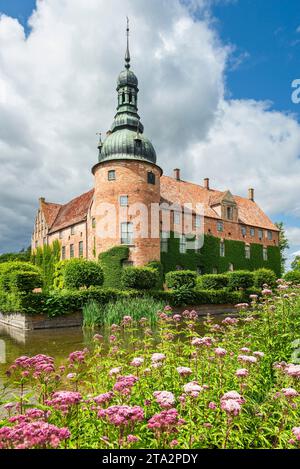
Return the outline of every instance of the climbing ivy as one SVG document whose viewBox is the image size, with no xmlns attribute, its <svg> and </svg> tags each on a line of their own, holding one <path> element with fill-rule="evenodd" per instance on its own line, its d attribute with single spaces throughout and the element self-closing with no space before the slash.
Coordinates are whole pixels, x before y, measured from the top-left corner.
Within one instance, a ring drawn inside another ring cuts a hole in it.
<svg viewBox="0 0 300 469">
<path fill-rule="evenodd" d="M 120 287 L 121 284 L 122 264 L 123 261 L 128 259 L 129 253 L 129 248 L 126 246 L 115 246 L 107 251 L 100 254 L 99 259 L 101 265 L 103 269 L 104 277 L 104 287 Z"/>
<path fill-rule="evenodd" d="M 220 239 L 211 235 L 205 235 L 203 247 L 199 251 L 189 250 L 185 253 L 179 253 L 179 238 L 174 237 L 174 233 L 171 233 L 168 242 L 168 252 L 161 252 L 161 261 L 163 265 L 165 273 L 171 271 L 175 270 L 180 267 L 186 270 L 197 270 L 204 274 L 209 273 L 213 273 L 214 269 L 220 274 L 229 270 L 229 264 L 233 264 L 234 270 L 253 270 L 264 267 L 273 270 L 279 278 L 280 274 L 280 249 L 276 246 L 272 246 L 268 247 L 268 261 L 263 261 L 263 246 L 259 244 L 251 244 L 251 252 L 250 259 L 245 259 L 245 243 L 241 241 L 225 240 L 225 257 L 220 257 Z"/>
</svg>

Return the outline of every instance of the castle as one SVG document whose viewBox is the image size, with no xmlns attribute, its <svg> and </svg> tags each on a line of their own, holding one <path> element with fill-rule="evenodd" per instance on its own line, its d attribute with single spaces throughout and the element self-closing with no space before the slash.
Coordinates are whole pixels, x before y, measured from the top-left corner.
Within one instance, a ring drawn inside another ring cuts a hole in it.
<svg viewBox="0 0 300 469">
<path fill-rule="evenodd" d="M 255 202 L 253 189 L 248 189 L 248 197 L 235 196 L 228 190 L 224 192 L 211 188 L 209 179 L 205 177 L 202 186 L 182 180 L 179 168 L 174 170 L 173 177 L 163 175 L 163 171 L 156 163 L 156 153 L 152 144 L 145 134 L 138 112 L 138 79 L 131 69 L 127 26 L 127 45 L 124 70 L 120 74 L 117 81 L 118 106 L 113 123 L 103 142 L 100 137 L 98 162 L 93 166 L 94 188 L 65 204 L 51 203 L 40 197 L 32 238 L 32 251 L 46 244 L 50 245 L 56 239 L 60 240 L 62 260 L 79 257 L 96 260 L 100 254 L 116 246 L 124 245 L 129 247 L 129 255 L 123 264 L 144 265 L 152 261 L 162 261 L 166 270 L 188 268 L 196 270 L 201 274 L 246 268 L 268 267 L 280 273 L 279 230 Z M 204 246 L 190 251 L 188 242 L 191 225 L 193 229 L 200 229 L 204 237 Z M 191 208 L 189 232 L 185 230 L 181 208 L 186 204 L 194 206 L 196 201 L 202 207 L 201 213 Z M 165 206 L 160 212 L 157 226 L 153 229 L 153 207 Z M 170 220 L 167 231 L 162 224 L 163 211 L 169 212 Z M 140 215 L 144 213 L 143 233 L 141 236 Z M 128 207 L 135 207 L 135 213 L 128 214 Z"/>
</svg>

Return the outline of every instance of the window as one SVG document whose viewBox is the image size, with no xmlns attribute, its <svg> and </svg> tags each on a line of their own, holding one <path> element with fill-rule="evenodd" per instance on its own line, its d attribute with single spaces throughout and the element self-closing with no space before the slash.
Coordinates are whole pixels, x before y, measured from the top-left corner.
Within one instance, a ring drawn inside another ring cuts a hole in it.
<svg viewBox="0 0 300 469">
<path fill-rule="evenodd" d="M 247 230 L 245 226 L 241 227 L 241 233 L 243 237 L 245 237 L 247 233 Z"/>
<path fill-rule="evenodd" d="M 62 248 L 62 260 L 65 260 L 66 256 L 66 249 L 64 245 Z"/>
<path fill-rule="evenodd" d="M 130 90 L 129 95 L 129 103 L 133 102 L 132 101 L 132 93 Z"/>
<path fill-rule="evenodd" d="M 232 272 L 234 271 L 234 267 L 232 263 L 229 263 L 228 269 L 231 273 Z"/>
<path fill-rule="evenodd" d="M 133 244 L 133 225 L 132 223 L 124 222 L 125 223 L 121 223 L 121 244 Z"/>
<path fill-rule="evenodd" d="M 111 181 L 116 179 L 116 174 L 115 170 L 109 170 L 108 173 L 108 180 Z"/>
<path fill-rule="evenodd" d="M 263 230 L 262 229 L 258 229 L 258 236 L 259 240 L 262 240 L 263 238 Z"/>
<path fill-rule="evenodd" d="M 71 228 L 71 235 L 74 235 L 75 233 L 75 228 L 73 225 Z"/>
<path fill-rule="evenodd" d="M 212 272 L 214 274 L 218 274 L 218 270 L 217 267 L 213 267 Z"/>
<path fill-rule="evenodd" d="M 222 240 L 220 243 L 220 257 L 225 257 L 225 244 Z"/>
<path fill-rule="evenodd" d="M 35 244 L 35 248 L 39 247 L 38 246 L 38 241 L 36 239 Z"/>
<path fill-rule="evenodd" d="M 178 225 L 180 224 L 181 214 L 182 213 L 178 212 L 174 211 L 174 224 Z"/>
<path fill-rule="evenodd" d="M 46 245 L 47 243 L 47 239 L 45 236 L 43 239 L 43 244 Z"/>
<path fill-rule="evenodd" d="M 63 233 L 61 230 L 59 233 L 59 239 L 62 239 L 63 235 Z"/>
<path fill-rule="evenodd" d="M 122 195 L 124 196 L 120 196 L 120 206 L 128 206 L 128 196 L 126 195 Z"/>
<path fill-rule="evenodd" d="M 92 228 L 96 228 L 96 219 L 94 218 L 92 218 Z"/>
<path fill-rule="evenodd" d="M 122 96 L 122 103 L 125 103 L 125 94 L 123 91 Z"/>
<path fill-rule="evenodd" d="M 126 259 L 122 261 L 122 266 L 123 268 L 131 266 L 133 266 L 133 261 L 130 261 Z"/>
<path fill-rule="evenodd" d="M 74 256 L 74 246 L 72 243 L 70 246 L 70 258 L 73 258 Z"/>
<path fill-rule="evenodd" d="M 161 252 L 165 252 L 164 253 L 168 252 L 168 243 L 169 233 L 167 232 L 161 232 L 160 246 Z"/>
<path fill-rule="evenodd" d="M 83 241 L 80 241 L 79 244 L 79 257 L 83 257 Z"/>
<path fill-rule="evenodd" d="M 255 230 L 252 226 L 250 229 L 250 236 L 253 237 L 255 236 Z"/>
<path fill-rule="evenodd" d="M 223 223 L 222 221 L 218 221 L 217 224 L 217 230 L 218 232 L 222 232 L 224 228 Z"/>
<path fill-rule="evenodd" d="M 197 228 L 201 227 L 201 217 L 200 215 L 196 215 L 195 220 L 195 227 Z"/>
<path fill-rule="evenodd" d="M 186 253 L 187 243 L 186 244 L 186 239 L 185 235 L 181 235 L 180 237 L 179 248 L 179 252 L 182 253 Z"/>
<path fill-rule="evenodd" d="M 272 240 L 273 236 L 272 235 L 272 231 L 268 230 L 267 232 L 267 236 L 268 240 Z"/>
<path fill-rule="evenodd" d="M 227 218 L 228 220 L 232 220 L 233 218 L 233 208 L 231 207 L 227 207 L 226 211 L 227 213 Z"/>
<path fill-rule="evenodd" d="M 147 175 L 147 182 L 150 184 L 155 185 L 155 174 L 151 171 L 152 172 L 148 172 Z"/>
<path fill-rule="evenodd" d="M 268 261 L 268 251 L 267 247 L 263 247 L 263 259 L 264 261 Z"/>
<path fill-rule="evenodd" d="M 245 255 L 246 259 L 250 259 L 251 255 L 250 245 L 245 245 Z"/>
</svg>

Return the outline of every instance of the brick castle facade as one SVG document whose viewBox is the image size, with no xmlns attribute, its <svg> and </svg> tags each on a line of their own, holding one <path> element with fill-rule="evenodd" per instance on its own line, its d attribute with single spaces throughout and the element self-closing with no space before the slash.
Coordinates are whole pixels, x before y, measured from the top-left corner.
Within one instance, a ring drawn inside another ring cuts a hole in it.
<svg viewBox="0 0 300 469">
<path fill-rule="evenodd" d="M 225 240 L 242 241 L 245 245 L 245 257 L 251 256 L 251 244 L 258 244 L 262 246 L 262 261 L 267 260 L 269 246 L 279 246 L 279 230 L 255 202 L 253 189 L 249 189 L 247 197 L 234 196 L 229 190 L 224 192 L 211 188 L 209 179 L 204 179 L 203 184 L 199 185 L 182 180 L 179 169 L 174 169 L 173 177 L 163 175 L 163 171 L 156 163 L 156 153 L 151 143 L 144 134 L 144 129 L 137 111 L 138 89 L 138 80 L 130 68 L 128 40 L 125 58 L 125 68 L 119 76 L 117 84 L 118 102 L 117 112 L 113 124 L 104 141 L 99 142 L 99 159 L 92 169 L 94 180 L 94 188 L 65 204 L 51 203 L 40 197 L 32 238 L 32 250 L 59 239 L 62 247 L 62 259 L 81 257 L 93 260 L 98 259 L 99 254 L 115 246 L 124 244 L 129 246 L 129 264 L 142 265 L 154 260 L 160 261 L 166 231 L 175 232 L 182 239 L 195 229 L 220 239 L 220 257 L 225 255 L 222 244 Z M 187 231 L 181 208 L 186 204 L 201 206 L 201 213 L 192 207 L 189 215 L 191 220 Z M 162 211 L 170 214 L 170 222 L 167 231 L 162 222 Z M 161 203 L 165 208 L 159 212 L 157 225 L 154 230 L 154 212 Z M 230 263 L 227 269 L 232 270 L 235 266 Z M 181 254 L 185 244 L 181 242 Z M 143 211 L 143 224 L 140 220 Z M 135 208 L 132 212 L 129 207 Z"/>
</svg>

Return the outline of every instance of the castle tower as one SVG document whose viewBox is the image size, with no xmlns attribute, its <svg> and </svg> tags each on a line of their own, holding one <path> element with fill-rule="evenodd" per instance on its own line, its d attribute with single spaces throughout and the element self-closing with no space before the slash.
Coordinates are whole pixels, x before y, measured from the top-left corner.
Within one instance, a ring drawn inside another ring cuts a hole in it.
<svg viewBox="0 0 300 469">
<path fill-rule="evenodd" d="M 151 142 L 144 134 L 144 129 L 138 114 L 138 79 L 130 68 L 129 37 L 129 28 L 127 22 L 127 47 L 125 57 L 125 67 L 118 77 L 117 84 L 118 101 L 117 112 L 110 130 L 107 134 L 105 140 L 99 142 L 99 161 L 92 169 L 95 179 L 95 187 L 94 200 L 91 212 L 95 232 L 93 241 L 94 257 L 116 245 L 128 245 L 130 254 L 129 259 L 134 265 L 143 265 L 152 260 L 160 260 L 160 249 L 159 222 L 153 234 L 153 217 L 151 217 L 152 204 L 160 204 L 160 177 L 163 171 L 156 164 L 156 154 Z"/>
</svg>

